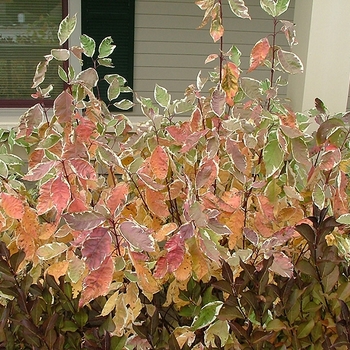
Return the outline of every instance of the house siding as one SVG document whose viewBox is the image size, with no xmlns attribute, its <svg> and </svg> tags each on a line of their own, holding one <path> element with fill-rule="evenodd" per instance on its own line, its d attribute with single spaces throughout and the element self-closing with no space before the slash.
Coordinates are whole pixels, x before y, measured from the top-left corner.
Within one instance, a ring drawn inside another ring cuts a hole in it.
<svg viewBox="0 0 350 350">
<path fill-rule="evenodd" d="M 209 34 L 209 24 L 201 29 L 196 29 L 201 23 L 204 13 L 192 0 L 177 1 L 173 0 L 144 0 L 136 1 L 135 36 L 135 53 L 134 90 L 142 96 L 151 97 L 156 83 L 164 87 L 171 93 L 173 98 L 181 98 L 187 86 L 196 81 L 197 74 L 201 69 L 203 77 L 217 65 L 217 60 L 206 65 L 204 63 L 207 56 L 212 53 L 218 53 L 219 44 L 213 42 Z M 248 68 L 250 52 L 255 43 L 272 32 L 273 20 L 260 7 L 255 0 L 246 0 L 252 21 L 235 17 L 230 10 L 226 1 L 223 9 L 225 33 L 224 38 L 224 51 L 229 49 L 232 45 L 236 45 L 242 53 L 241 62 L 241 68 L 244 75 Z M 266 78 L 267 70 L 259 69 L 249 75 L 260 80 Z M 290 9 L 280 17 L 292 21 L 294 13 L 294 1 L 291 1 Z M 281 34 L 277 43 L 286 48 L 286 41 Z M 130 116 L 139 119 L 140 113 L 136 107 Z M 282 91 L 283 96 L 286 91 Z"/>
<path fill-rule="evenodd" d="M 201 69 L 203 77 L 217 65 L 217 60 L 206 65 L 204 63 L 207 56 L 212 53 L 218 53 L 219 44 L 213 42 L 209 34 L 209 25 L 201 29 L 196 29 L 201 23 L 204 13 L 199 7 L 194 4 L 194 0 L 136 0 L 135 7 L 134 78 L 134 90 L 141 96 L 153 98 L 153 91 L 156 83 L 166 88 L 171 94 L 174 99 L 182 98 L 186 87 L 196 81 L 197 74 Z M 241 59 L 242 63 L 241 68 L 244 75 L 249 65 L 249 55 L 252 48 L 257 41 L 271 33 L 273 24 L 271 18 L 261 9 L 256 0 L 246 0 L 252 20 L 241 19 L 234 16 L 225 1 L 223 10 L 224 18 L 223 23 L 225 28 L 224 43 L 224 50 L 228 50 L 232 45 L 236 45 L 242 53 Z M 10 109 L 1 109 L 0 114 L 0 127 L 15 125 L 24 110 Z M 138 107 L 135 107 L 132 112 L 126 112 L 132 121 L 136 122 L 144 120 Z M 280 17 L 292 21 L 294 13 L 294 0 L 292 0 L 289 10 Z M 260 79 L 267 77 L 267 70 L 259 69 L 248 76 Z M 281 34 L 278 43 L 286 48 L 286 41 Z M 118 38 L 111 33 L 114 40 L 118 48 Z M 79 1 L 74 0 L 73 4 Z"/>
</svg>

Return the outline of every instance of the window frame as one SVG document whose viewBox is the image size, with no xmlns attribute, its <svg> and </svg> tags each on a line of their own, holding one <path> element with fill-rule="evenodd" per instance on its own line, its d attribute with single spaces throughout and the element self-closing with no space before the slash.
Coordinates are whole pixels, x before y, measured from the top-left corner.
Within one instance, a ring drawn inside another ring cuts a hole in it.
<svg viewBox="0 0 350 350">
<path fill-rule="evenodd" d="M 38 100 L 31 98 L 33 99 L 27 98 L 29 99 L 1 99 L 0 97 L 0 108 L 29 108 L 33 106 L 37 103 L 38 103 Z M 68 14 L 68 0 L 61 0 L 62 2 L 62 19 L 66 17 Z M 54 99 L 45 99 L 45 104 L 48 108 L 53 106 Z M 66 43 L 63 47 L 68 47 Z M 33 77 L 35 72 L 33 70 Z M 63 88 L 63 83 L 62 86 Z"/>
</svg>

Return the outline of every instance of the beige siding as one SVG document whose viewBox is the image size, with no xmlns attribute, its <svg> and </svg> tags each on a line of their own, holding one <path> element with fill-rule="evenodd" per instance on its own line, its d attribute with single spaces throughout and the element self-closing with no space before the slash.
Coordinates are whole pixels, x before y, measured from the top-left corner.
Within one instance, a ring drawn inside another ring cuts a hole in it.
<svg viewBox="0 0 350 350">
<path fill-rule="evenodd" d="M 204 62 L 207 56 L 212 53 L 219 53 L 219 44 L 213 42 L 209 34 L 209 25 L 201 29 L 196 29 L 201 23 L 204 12 L 197 7 L 192 0 L 136 0 L 135 39 L 135 51 L 134 90 L 142 96 L 152 97 L 155 84 L 157 83 L 167 88 L 174 98 L 181 98 L 186 87 L 195 81 L 197 75 L 200 70 L 204 76 L 217 65 L 217 60 L 205 66 Z M 256 0 L 246 0 L 246 4 L 249 8 L 249 12 L 253 20 L 251 21 L 235 17 L 230 10 L 226 1 L 224 7 L 224 25 L 225 29 L 224 42 L 224 50 L 228 50 L 232 45 L 236 45 L 242 53 L 242 68 L 244 72 L 248 68 L 250 50 L 257 41 L 272 32 L 273 20 L 261 9 Z M 293 0 L 290 9 L 280 18 L 293 20 Z M 260 70 L 253 75 L 258 78 L 266 77 L 266 71 Z M 130 115 L 138 116 L 140 111 L 136 108 Z M 279 42 L 285 46 L 285 40 L 281 35 Z"/>
<path fill-rule="evenodd" d="M 201 29 L 196 29 L 201 23 L 204 12 L 195 5 L 194 0 L 136 0 L 135 35 L 134 89 L 139 95 L 153 98 L 153 91 L 156 83 L 167 88 L 174 98 L 181 98 L 187 86 L 195 82 L 198 73 L 201 69 L 203 77 L 217 65 L 217 61 L 205 65 L 204 61 L 208 55 L 219 51 L 219 44 L 213 42 L 209 34 L 209 25 Z M 260 7 L 257 0 L 246 0 L 252 20 L 236 18 L 231 12 L 225 0 L 224 2 L 224 25 L 226 31 L 224 37 L 224 50 L 228 50 L 232 45 L 236 45 L 242 52 L 242 68 L 245 73 L 248 67 L 250 50 L 257 41 L 272 32 L 273 21 Z M 23 111 L 10 109 L 0 111 L 3 126 L 15 124 Z M 125 113 L 135 122 L 143 119 L 138 107 L 132 112 Z M 292 20 L 294 11 L 293 0 L 290 9 L 280 18 Z M 252 76 L 263 79 L 266 75 L 266 71 L 258 70 Z M 284 46 L 286 42 L 280 35 L 280 41 Z M 74 4 L 78 0 L 71 0 Z M 117 45 L 118 40 L 114 38 Z"/>
</svg>

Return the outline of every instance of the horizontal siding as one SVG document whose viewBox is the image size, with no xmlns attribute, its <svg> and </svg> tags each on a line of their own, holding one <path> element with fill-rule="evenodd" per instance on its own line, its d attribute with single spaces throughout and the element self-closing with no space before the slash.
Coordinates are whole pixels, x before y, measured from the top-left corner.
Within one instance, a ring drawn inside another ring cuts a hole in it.
<svg viewBox="0 0 350 350">
<path fill-rule="evenodd" d="M 219 62 L 215 61 L 207 65 L 203 62 L 210 53 L 218 53 L 219 43 L 213 43 L 209 33 L 209 24 L 201 29 L 196 29 L 201 23 L 204 13 L 192 0 L 177 1 L 173 0 L 136 0 L 134 89 L 140 96 L 152 97 L 155 84 L 163 86 L 171 93 L 173 98 L 182 98 L 186 87 L 195 82 L 198 72 L 202 70 L 202 76 L 206 76 Z M 246 0 L 252 20 L 241 19 L 234 16 L 226 3 L 223 8 L 225 33 L 224 38 L 224 51 L 229 49 L 232 45 L 236 45 L 242 53 L 241 62 L 241 68 L 245 73 L 249 66 L 249 55 L 252 48 L 257 41 L 271 33 L 273 24 L 272 19 L 261 9 L 256 0 Z M 289 9 L 281 18 L 292 21 L 294 9 L 293 3 Z M 262 79 L 266 76 L 266 70 L 260 70 L 249 75 L 255 78 Z M 286 47 L 286 41 L 281 34 L 278 44 Z M 137 116 L 140 112 L 136 107 L 130 116 Z"/>
</svg>

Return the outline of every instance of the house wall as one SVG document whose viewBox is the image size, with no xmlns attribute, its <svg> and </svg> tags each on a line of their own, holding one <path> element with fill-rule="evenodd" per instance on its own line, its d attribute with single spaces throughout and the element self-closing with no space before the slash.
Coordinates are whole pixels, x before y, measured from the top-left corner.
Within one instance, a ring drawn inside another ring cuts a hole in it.
<svg viewBox="0 0 350 350">
<path fill-rule="evenodd" d="M 135 35 L 134 89 L 139 95 L 152 98 L 154 88 L 156 83 L 164 87 L 171 93 L 173 98 L 181 98 L 187 86 L 195 82 L 198 73 L 201 69 L 203 77 L 219 63 L 215 61 L 205 66 L 204 62 L 207 56 L 212 53 L 218 53 L 219 44 L 213 42 L 209 34 L 209 25 L 201 29 L 196 29 L 201 23 L 204 12 L 195 5 L 193 0 L 136 0 Z M 236 45 L 242 52 L 242 74 L 246 74 L 249 64 L 249 53 L 255 43 L 272 31 L 272 20 L 260 7 L 256 0 L 245 0 L 246 4 L 249 8 L 249 12 L 253 20 L 241 19 L 234 16 L 231 12 L 225 0 L 224 5 L 224 26 L 226 31 L 224 37 L 224 50 L 228 50 L 232 45 Z M 4 127 L 16 125 L 19 117 L 25 110 L 11 109 L 0 109 L 0 127 Z M 136 123 L 144 119 L 138 108 L 134 108 L 133 112 L 125 113 Z M 294 12 L 294 0 L 291 0 L 290 9 L 280 17 L 292 21 Z M 70 15 L 79 11 L 79 0 L 70 0 Z M 268 76 L 266 70 L 260 69 L 248 76 L 262 79 Z M 77 32 L 71 43 L 78 41 L 79 36 Z M 281 35 L 279 43 L 285 45 L 286 41 Z M 118 50 L 118 38 L 113 36 Z"/>
</svg>

